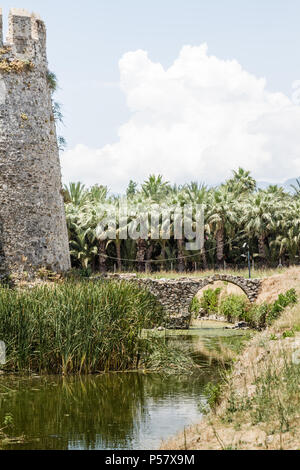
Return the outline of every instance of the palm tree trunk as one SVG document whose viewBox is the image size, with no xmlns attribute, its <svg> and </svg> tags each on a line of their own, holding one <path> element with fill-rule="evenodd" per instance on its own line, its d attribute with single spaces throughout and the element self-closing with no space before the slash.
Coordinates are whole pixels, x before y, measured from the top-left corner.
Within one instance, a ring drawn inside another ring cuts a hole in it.
<svg viewBox="0 0 300 470">
<path fill-rule="evenodd" d="M 91 265 L 93 274 L 96 270 L 96 265 L 95 267 L 96 263 L 96 258 L 93 254 Z"/>
<path fill-rule="evenodd" d="M 138 239 L 137 242 L 137 250 L 136 257 L 138 272 L 144 272 L 145 270 L 145 265 L 144 260 L 145 262 L 146 248 L 146 241 L 142 239 Z"/>
<path fill-rule="evenodd" d="M 266 258 L 266 251 L 265 240 L 265 236 L 266 235 L 262 234 L 258 237 L 258 244 L 259 254 L 260 258 Z"/>
<path fill-rule="evenodd" d="M 101 273 L 105 273 L 107 272 L 106 261 L 107 257 L 106 256 L 106 242 L 105 240 L 103 241 L 99 241 L 98 251 L 99 257 L 99 270 Z"/>
<path fill-rule="evenodd" d="M 150 244 L 147 250 L 147 253 L 146 257 L 148 262 L 147 265 L 147 271 L 151 272 L 152 270 L 151 262 L 154 249 L 154 245 L 150 240 Z"/>
<path fill-rule="evenodd" d="M 121 251 L 121 242 L 120 240 L 116 240 L 116 245 L 117 259 L 117 263 L 119 272 L 122 272 L 122 268 Z"/>
<path fill-rule="evenodd" d="M 166 248 L 166 244 L 164 240 L 162 243 L 161 252 L 161 257 L 162 259 L 160 268 L 162 272 L 163 271 L 165 267 Z"/>
<path fill-rule="evenodd" d="M 222 227 L 217 231 L 216 235 L 217 255 L 217 261 L 218 267 L 223 267 L 224 255 L 224 228 Z"/>
<path fill-rule="evenodd" d="M 181 239 L 180 238 L 177 242 L 178 254 L 178 270 L 179 272 L 183 272 L 185 271 L 185 267 L 184 248 L 184 241 Z"/>
<path fill-rule="evenodd" d="M 204 247 L 201 253 L 202 262 L 203 264 L 204 270 L 208 270 L 208 265 L 207 258 L 206 254 L 205 247 Z"/>
</svg>

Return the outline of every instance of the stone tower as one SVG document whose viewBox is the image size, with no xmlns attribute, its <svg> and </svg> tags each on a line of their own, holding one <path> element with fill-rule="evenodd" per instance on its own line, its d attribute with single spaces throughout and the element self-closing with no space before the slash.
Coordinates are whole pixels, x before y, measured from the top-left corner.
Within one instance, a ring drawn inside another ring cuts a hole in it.
<svg viewBox="0 0 300 470">
<path fill-rule="evenodd" d="M 31 267 L 47 267 L 55 271 L 67 271 L 70 267 L 68 237 L 62 193 L 60 165 L 55 123 L 52 107 L 51 90 L 48 81 L 48 74 L 46 50 L 46 29 L 43 21 L 23 10 L 11 9 L 9 16 L 9 29 L 7 42 L 3 43 L 2 11 L 0 8 L 0 272 L 19 272 L 23 270 L 30 271 Z"/>
</svg>

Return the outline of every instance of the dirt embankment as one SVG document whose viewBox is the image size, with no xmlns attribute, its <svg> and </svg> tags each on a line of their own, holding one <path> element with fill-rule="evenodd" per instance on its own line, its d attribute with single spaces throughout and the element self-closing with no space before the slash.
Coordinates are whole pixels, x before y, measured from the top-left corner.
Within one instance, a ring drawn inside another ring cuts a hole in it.
<svg viewBox="0 0 300 470">
<path fill-rule="evenodd" d="M 258 295 L 257 303 L 261 303 L 265 302 L 270 303 L 276 300 L 279 294 L 283 293 L 292 288 L 294 288 L 300 292 L 300 268 L 293 267 L 295 268 L 291 268 L 282 274 L 274 275 L 268 278 L 262 280 L 262 287 L 259 297 Z"/>
<path fill-rule="evenodd" d="M 220 405 L 197 425 L 191 427 L 163 444 L 161 448 L 166 450 L 241 449 L 300 449 L 300 367 L 295 359 L 300 353 L 300 302 L 296 306 L 287 309 L 280 318 L 268 329 L 255 335 L 237 361 L 223 388 Z M 278 295 L 294 287 L 300 299 L 300 268 L 291 268 L 284 274 L 276 275 L 264 280 L 258 302 L 271 302 L 277 299 Z"/>
</svg>

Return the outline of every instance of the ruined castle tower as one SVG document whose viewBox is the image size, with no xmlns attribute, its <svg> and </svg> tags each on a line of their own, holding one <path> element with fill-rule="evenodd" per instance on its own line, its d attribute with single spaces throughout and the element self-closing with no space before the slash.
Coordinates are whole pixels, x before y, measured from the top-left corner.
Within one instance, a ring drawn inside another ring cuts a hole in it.
<svg viewBox="0 0 300 470">
<path fill-rule="evenodd" d="M 0 271 L 15 272 L 32 267 L 48 267 L 55 271 L 64 271 L 70 268 L 70 262 L 67 230 L 62 193 L 60 165 L 55 123 L 52 107 L 51 90 L 48 81 L 48 73 L 46 51 L 46 30 L 43 21 L 23 10 L 11 9 L 9 16 L 9 29 L 7 42 L 3 44 L 2 11 L 0 8 Z"/>
</svg>

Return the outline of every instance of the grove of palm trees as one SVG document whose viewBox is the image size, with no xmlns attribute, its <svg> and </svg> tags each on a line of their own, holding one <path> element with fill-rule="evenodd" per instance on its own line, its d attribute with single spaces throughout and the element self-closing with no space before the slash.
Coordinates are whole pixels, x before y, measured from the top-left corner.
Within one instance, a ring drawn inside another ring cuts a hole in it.
<svg viewBox="0 0 300 470">
<path fill-rule="evenodd" d="M 172 185 L 161 177 L 152 175 L 140 186 L 130 180 L 126 195 L 110 195 L 107 187 L 98 184 L 88 189 L 81 183 L 72 183 L 65 187 L 64 193 L 73 267 L 87 273 L 113 271 L 133 271 L 142 272 L 169 271 L 187 272 L 211 269 L 241 269 L 247 267 L 248 253 L 249 249 L 252 266 L 261 268 L 293 265 L 298 264 L 300 252 L 300 189 L 292 186 L 289 192 L 276 185 L 271 185 L 266 189 L 258 189 L 257 184 L 248 171 L 240 168 L 226 182 L 214 188 L 208 188 L 205 184 L 194 182 L 180 186 Z M 114 215 L 125 196 L 133 209 L 131 220 L 139 214 L 142 209 L 147 217 L 147 209 L 154 204 L 166 206 L 203 205 L 205 220 L 205 240 L 204 249 L 199 251 L 187 251 L 185 241 L 174 237 L 174 219 L 169 228 L 160 223 L 159 229 L 159 239 L 153 239 L 152 234 L 142 238 L 125 240 L 120 236 L 121 226 L 116 226 L 116 236 L 110 240 L 110 230 L 109 217 Z M 99 225 L 104 218 L 107 222 L 104 231 L 99 229 Z M 168 229 L 171 235 L 168 240 L 166 233 Z"/>
</svg>

